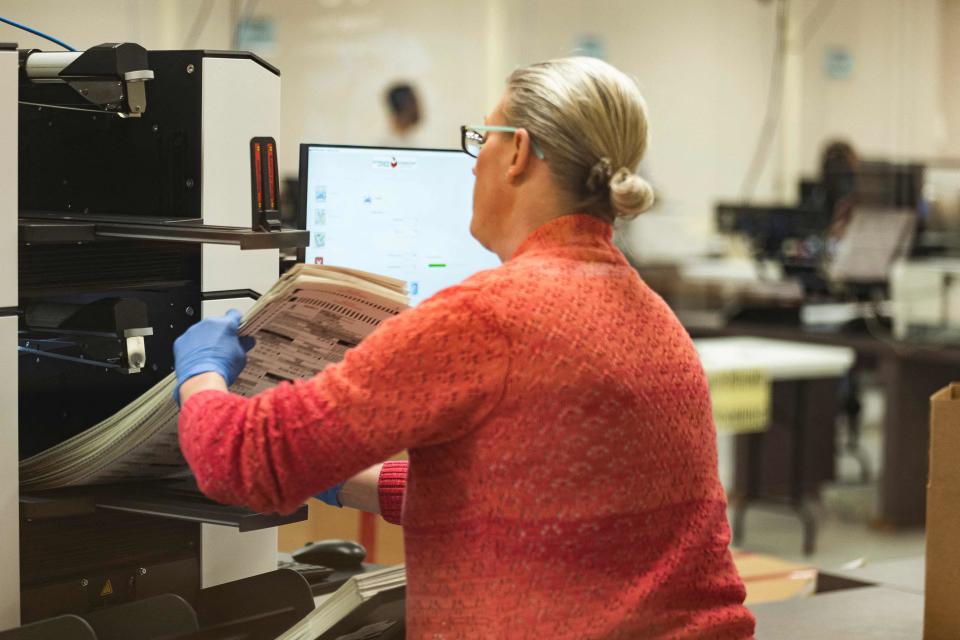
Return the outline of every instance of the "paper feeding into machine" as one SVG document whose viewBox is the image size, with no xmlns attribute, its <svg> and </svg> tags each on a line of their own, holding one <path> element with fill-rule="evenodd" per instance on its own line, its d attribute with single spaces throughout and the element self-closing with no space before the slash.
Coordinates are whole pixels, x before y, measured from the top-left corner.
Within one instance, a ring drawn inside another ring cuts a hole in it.
<svg viewBox="0 0 960 640">
<path fill-rule="evenodd" d="M 341 360 L 348 348 L 357 344 L 384 320 L 407 308 L 406 284 L 400 280 L 337 267 L 299 264 L 288 272 L 260 298 L 244 319 L 240 334 L 255 337 L 256 344 L 248 354 L 248 364 L 232 388 L 242 395 L 251 396 L 280 382 L 311 377 L 331 363 Z M 177 380 L 170 374 L 131 403 L 94 426 L 63 442 L 22 461 L 20 465 L 21 488 L 42 489 L 182 475 L 188 472 L 179 448 L 177 430 L 178 408 L 171 396 Z"/>
</svg>

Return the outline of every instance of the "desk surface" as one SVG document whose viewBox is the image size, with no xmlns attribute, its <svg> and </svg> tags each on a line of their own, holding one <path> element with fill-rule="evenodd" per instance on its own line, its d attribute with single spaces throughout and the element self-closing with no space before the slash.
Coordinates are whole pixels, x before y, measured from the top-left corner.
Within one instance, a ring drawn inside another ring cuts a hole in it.
<svg viewBox="0 0 960 640">
<path fill-rule="evenodd" d="M 806 598 L 800 598 L 779 602 L 750 606 L 757 619 L 756 637 L 764 640 L 826 638 L 841 638 L 845 640 L 917 640 L 923 635 L 923 595 L 882 587 L 864 587 L 833 592 Z"/>
<path fill-rule="evenodd" d="M 733 322 L 723 328 L 688 326 L 688 331 L 694 336 L 710 337 L 721 336 L 748 336 L 825 345 L 850 347 L 862 354 L 877 357 L 888 355 L 896 355 L 920 362 L 928 362 L 932 364 L 960 364 L 960 346 L 925 344 L 896 340 L 888 330 L 873 334 L 863 331 L 835 331 L 788 324 L 763 324 L 751 322 Z"/>
<path fill-rule="evenodd" d="M 707 374 L 753 368 L 767 371 L 772 380 L 789 380 L 839 377 L 844 375 L 854 363 L 855 353 L 850 347 L 817 345 L 800 342 L 751 337 L 725 337 L 721 338 L 702 338 L 693 340 Z"/>
<path fill-rule="evenodd" d="M 884 442 L 878 518 L 882 524 L 897 527 L 921 527 L 925 521 L 926 487 L 928 464 L 929 396 L 948 383 L 957 379 L 960 368 L 960 347 L 925 347 L 862 334 L 817 332 L 799 327 L 734 323 L 722 329 L 703 329 L 689 328 L 691 334 L 702 338 L 718 336 L 747 336 L 807 342 L 817 346 L 843 346 L 853 348 L 858 354 L 857 367 L 873 369 L 886 395 L 883 429 Z"/>
<path fill-rule="evenodd" d="M 882 587 L 919 594 L 923 594 L 925 587 L 925 556 L 921 556 L 866 564 L 855 569 L 843 570 L 828 570 L 821 573 L 871 583 Z"/>
</svg>

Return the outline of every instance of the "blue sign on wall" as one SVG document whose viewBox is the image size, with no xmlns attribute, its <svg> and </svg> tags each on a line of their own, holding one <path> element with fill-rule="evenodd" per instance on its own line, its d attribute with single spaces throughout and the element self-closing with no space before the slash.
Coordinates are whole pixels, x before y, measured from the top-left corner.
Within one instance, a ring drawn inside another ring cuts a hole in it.
<svg viewBox="0 0 960 640">
<path fill-rule="evenodd" d="M 824 60 L 825 70 L 828 76 L 834 79 L 847 79 L 852 75 L 853 65 L 853 57 L 852 53 L 848 48 L 841 46 L 831 46 L 826 49 Z"/>
<path fill-rule="evenodd" d="M 603 60 L 606 60 L 606 48 L 604 39 L 596 35 L 586 34 L 577 38 L 574 49 L 576 55 L 591 57 Z"/>
</svg>

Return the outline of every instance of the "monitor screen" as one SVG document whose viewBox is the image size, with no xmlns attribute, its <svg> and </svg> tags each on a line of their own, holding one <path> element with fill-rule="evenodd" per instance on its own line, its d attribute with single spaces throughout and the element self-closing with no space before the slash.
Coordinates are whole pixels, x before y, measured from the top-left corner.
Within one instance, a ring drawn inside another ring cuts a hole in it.
<svg viewBox="0 0 960 640">
<path fill-rule="evenodd" d="M 475 159 L 458 150 L 422 150 L 314 145 L 301 145 L 300 184 L 301 192 L 300 215 L 310 235 L 310 243 L 305 252 L 305 262 L 354 268 L 407 280 L 412 305 L 416 304 L 444 288 L 460 282 L 475 272 L 500 265 L 497 256 L 483 248 L 469 233 L 474 177 L 472 171 Z"/>
</svg>

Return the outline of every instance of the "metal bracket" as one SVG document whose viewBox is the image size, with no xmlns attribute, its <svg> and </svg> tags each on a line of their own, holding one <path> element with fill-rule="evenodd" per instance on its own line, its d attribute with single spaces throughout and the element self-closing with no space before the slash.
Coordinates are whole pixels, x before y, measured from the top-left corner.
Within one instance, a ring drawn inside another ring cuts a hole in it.
<svg viewBox="0 0 960 640">
<path fill-rule="evenodd" d="M 18 222 L 20 243 L 27 245 L 36 244 L 79 244 L 108 239 L 128 239 L 199 244 L 219 244 L 239 246 L 241 250 L 273 249 L 294 249 L 308 246 L 309 240 L 308 231 L 287 228 L 276 231 L 262 231 L 246 228 L 205 225 L 199 220 L 140 219 L 120 216 L 66 216 L 54 213 L 30 211 L 22 212 Z"/>
</svg>

